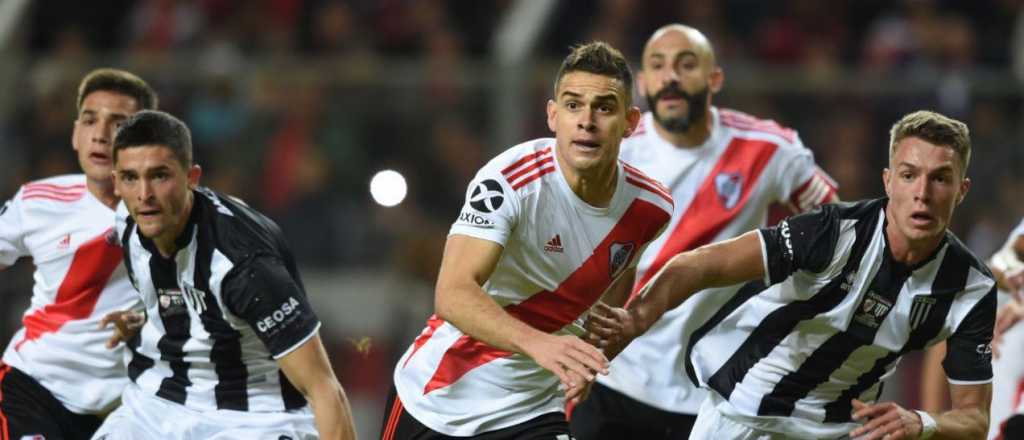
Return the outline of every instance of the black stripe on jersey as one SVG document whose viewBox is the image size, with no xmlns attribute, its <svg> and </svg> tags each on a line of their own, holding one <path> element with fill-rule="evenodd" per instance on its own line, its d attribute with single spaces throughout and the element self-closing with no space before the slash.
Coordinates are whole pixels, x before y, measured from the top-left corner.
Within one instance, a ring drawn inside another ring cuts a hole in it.
<svg viewBox="0 0 1024 440">
<path fill-rule="evenodd" d="M 857 221 L 854 227 L 856 237 L 846 264 L 839 274 L 813 296 L 806 300 L 792 302 L 775 310 L 767 315 L 726 362 L 708 379 L 708 385 L 723 397 L 729 399 L 736 385 L 741 382 L 751 368 L 768 355 L 801 322 L 833 308 L 840 304 L 847 293 L 841 286 L 846 282 L 847 276 L 857 269 L 874 235 L 877 217 Z"/>
<path fill-rule="evenodd" d="M 132 353 L 132 358 L 127 367 L 129 377 L 134 383 L 141 374 L 155 365 L 155 360 L 135 351 L 138 345 L 138 337 L 134 338 L 137 344 L 128 346 Z"/>
<path fill-rule="evenodd" d="M 294 386 L 285 375 L 282 370 L 278 370 L 279 376 L 279 382 L 281 387 L 282 397 L 286 410 L 298 409 L 306 406 L 307 402 L 304 397 Z"/>
<path fill-rule="evenodd" d="M 698 379 L 692 361 L 690 360 L 694 345 L 704 336 L 748 300 L 757 294 L 765 290 L 766 287 L 763 281 L 759 280 L 750 282 L 742 286 L 707 322 L 691 333 L 690 339 L 685 356 L 685 364 L 686 372 L 692 382 L 695 386 L 699 386 Z"/>
<path fill-rule="evenodd" d="M 211 246 L 213 238 L 198 236 L 197 241 L 196 260 L 194 266 L 194 286 L 204 294 L 202 298 L 205 306 L 201 314 L 201 323 L 213 341 L 209 360 L 214 364 L 217 380 L 214 391 L 217 408 L 241 411 L 248 411 L 248 398 L 247 385 L 249 376 L 247 368 L 242 359 L 241 334 L 236 330 L 223 318 L 224 315 L 208 283 L 211 277 L 211 266 L 214 250 Z M 200 234 L 207 234 L 210 229 L 201 229 Z M 206 209 L 201 205 L 196 203 L 197 209 Z"/>
<path fill-rule="evenodd" d="M 875 326 L 868 325 L 856 319 L 851 320 L 846 330 L 835 334 L 819 347 L 795 370 L 786 375 L 777 382 L 772 392 L 762 398 L 758 414 L 764 416 L 790 416 L 795 408 L 796 401 L 806 397 L 809 392 L 827 381 L 833 372 L 844 364 L 855 351 L 861 347 L 872 344 L 880 325 L 892 311 L 893 305 L 886 309 L 878 315 L 871 314 L 871 310 L 864 311 L 865 301 L 873 301 L 868 295 L 884 298 L 892 305 L 896 304 L 900 292 L 911 271 L 893 260 L 888 249 L 883 252 L 882 262 L 861 302 L 856 305 L 854 316 L 862 314 L 872 320 Z M 834 292 L 841 296 L 843 292 Z M 871 303 L 867 303 L 867 307 L 871 307 Z"/>
<path fill-rule="evenodd" d="M 167 361 L 173 375 L 162 380 L 157 396 L 184 405 L 186 398 L 186 388 L 192 384 L 188 377 L 189 363 L 184 361 L 184 346 L 190 337 L 190 318 L 177 282 L 176 260 L 163 258 L 155 248 L 149 262 L 152 280 L 160 301 L 167 291 L 177 292 L 177 296 L 167 295 L 169 307 L 161 305 L 160 318 L 166 333 L 159 339 L 157 346 L 162 360 Z"/>
<path fill-rule="evenodd" d="M 888 369 L 891 364 L 907 353 L 924 348 L 928 342 L 936 338 L 941 330 L 957 293 L 965 288 L 971 266 L 963 253 L 949 251 L 944 256 L 933 282 L 930 295 L 935 301 L 921 324 L 912 329 L 907 341 L 899 352 L 890 353 L 876 361 L 872 369 L 858 378 L 857 383 L 842 392 L 838 398 L 825 406 L 826 412 L 825 423 L 845 423 L 851 421 L 852 405 L 851 399 L 858 397 L 873 386 Z"/>
</svg>

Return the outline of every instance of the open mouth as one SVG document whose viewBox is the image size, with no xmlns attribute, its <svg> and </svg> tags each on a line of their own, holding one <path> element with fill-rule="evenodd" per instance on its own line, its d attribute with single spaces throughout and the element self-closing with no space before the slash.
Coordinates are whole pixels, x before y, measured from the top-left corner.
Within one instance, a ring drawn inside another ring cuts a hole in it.
<svg viewBox="0 0 1024 440">
<path fill-rule="evenodd" d="M 145 208 L 136 210 L 136 216 L 141 219 L 154 219 L 160 214 L 160 210 L 155 208 Z"/>
<path fill-rule="evenodd" d="M 588 140 L 573 140 L 572 143 L 577 146 L 586 149 L 594 150 L 600 148 L 600 143 L 596 141 Z"/>
<path fill-rule="evenodd" d="M 106 154 L 97 152 L 92 152 L 94 153 L 90 153 L 89 158 L 94 162 L 105 163 L 109 163 L 111 160 L 111 156 Z"/>
<path fill-rule="evenodd" d="M 916 224 L 927 224 L 931 223 L 935 220 L 933 216 L 925 212 L 913 212 L 910 217 L 912 221 Z"/>
</svg>

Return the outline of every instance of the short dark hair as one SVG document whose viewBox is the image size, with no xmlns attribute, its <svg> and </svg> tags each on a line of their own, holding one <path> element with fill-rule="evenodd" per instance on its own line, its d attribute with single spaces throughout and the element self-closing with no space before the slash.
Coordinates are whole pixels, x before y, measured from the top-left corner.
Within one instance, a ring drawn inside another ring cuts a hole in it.
<svg viewBox="0 0 1024 440">
<path fill-rule="evenodd" d="M 953 150 L 960 161 L 961 169 L 961 177 L 966 176 L 966 172 L 971 156 L 971 141 L 968 127 L 965 123 L 932 111 L 920 110 L 904 116 L 891 127 L 890 134 L 890 161 L 895 154 L 896 145 L 905 138 L 916 137 L 937 146 L 947 147 Z"/>
<path fill-rule="evenodd" d="M 129 148 L 145 146 L 162 146 L 170 149 L 185 169 L 191 167 L 193 159 L 191 136 L 189 129 L 182 121 L 167 113 L 154 110 L 144 110 L 133 115 L 124 121 L 115 136 L 113 144 L 113 158 L 116 164 L 119 151 Z"/>
<path fill-rule="evenodd" d="M 101 68 L 92 71 L 83 78 L 79 86 L 76 104 L 77 113 L 81 113 L 83 102 L 88 95 L 96 91 L 108 91 L 123 94 L 135 99 L 140 110 L 147 109 L 156 109 L 159 101 L 156 92 L 142 79 L 136 75 L 127 71 L 109 68 Z"/>
<path fill-rule="evenodd" d="M 626 101 L 627 106 L 632 102 L 633 76 L 627 61 L 621 52 L 607 43 L 600 41 L 595 41 L 573 47 L 571 52 L 564 60 L 560 67 L 554 83 L 555 95 L 557 95 L 560 82 L 565 75 L 572 72 L 579 71 L 615 78 L 622 82 L 625 89 Z"/>
</svg>

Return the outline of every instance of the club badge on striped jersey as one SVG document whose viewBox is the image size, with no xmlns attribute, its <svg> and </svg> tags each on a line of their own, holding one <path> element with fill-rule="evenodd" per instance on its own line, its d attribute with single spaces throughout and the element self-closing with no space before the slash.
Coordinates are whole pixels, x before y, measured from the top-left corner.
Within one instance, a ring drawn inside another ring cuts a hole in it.
<svg viewBox="0 0 1024 440">
<path fill-rule="evenodd" d="M 918 295 L 914 297 L 911 308 L 910 317 L 911 330 L 916 330 L 920 325 L 926 321 L 931 311 L 936 303 L 936 299 L 927 295 Z"/>
<path fill-rule="evenodd" d="M 158 289 L 158 300 L 160 308 L 159 311 L 162 317 L 174 316 L 188 313 L 187 312 L 187 306 L 181 291 L 178 289 Z"/>
<path fill-rule="evenodd" d="M 720 200 L 726 209 L 731 209 L 737 205 L 742 191 L 742 175 L 738 172 L 721 172 L 714 178 L 715 187 Z"/>
<path fill-rule="evenodd" d="M 893 305 L 891 301 L 883 296 L 878 294 L 873 291 L 869 291 L 864 297 L 860 307 L 854 317 L 854 321 L 871 328 L 878 328 L 887 315 Z"/>
<path fill-rule="evenodd" d="M 615 279 L 626 268 L 631 258 L 636 247 L 635 243 L 631 242 L 615 242 L 610 245 L 609 260 L 609 267 L 611 279 Z"/>
</svg>

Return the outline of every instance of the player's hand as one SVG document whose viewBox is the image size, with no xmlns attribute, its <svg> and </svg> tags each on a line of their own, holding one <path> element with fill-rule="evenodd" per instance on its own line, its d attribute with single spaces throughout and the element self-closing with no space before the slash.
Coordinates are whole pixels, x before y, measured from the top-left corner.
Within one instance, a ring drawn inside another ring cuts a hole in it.
<svg viewBox="0 0 1024 440">
<path fill-rule="evenodd" d="M 577 405 L 579 404 L 588 397 L 594 382 L 592 381 L 583 381 L 581 385 L 577 383 L 577 386 L 566 390 L 565 393 L 566 400 L 572 405 Z"/>
<path fill-rule="evenodd" d="M 1018 298 L 1012 298 L 998 310 L 992 343 L 993 356 L 997 358 L 1000 356 L 1000 348 L 1003 341 L 1003 334 L 1019 322 L 1024 319 L 1024 303 Z"/>
<path fill-rule="evenodd" d="M 542 367 L 554 373 L 560 380 L 563 388 L 567 391 L 594 380 L 596 373 L 607 374 L 608 360 L 599 350 L 574 335 L 564 335 L 558 336 L 546 334 L 542 337 L 530 340 L 524 348 L 525 354 L 533 359 Z"/>
<path fill-rule="evenodd" d="M 99 324 L 101 329 L 106 329 L 112 322 L 114 325 L 114 330 L 113 334 L 106 343 L 106 347 L 111 350 L 122 342 L 126 342 L 136 335 L 141 328 L 145 321 L 145 316 L 141 313 L 129 310 L 112 312 L 102 318 Z"/>
<path fill-rule="evenodd" d="M 854 398 L 852 402 L 854 411 L 852 415 L 853 421 L 865 423 L 849 433 L 850 437 L 859 440 L 899 440 L 904 439 L 909 440 L 918 438 L 923 427 L 920 417 L 916 412 L 907 410 L 892 402 L 888 402 L 873 404 L 866 404 Z"/>
<path fill-rule="evenodd" d="M 607 359 L 612 359 L 620 353 L 640 332 L 636 321 L 631 313 L 625 309 L 609 306 L 600 302 L 592 309 L 586 324 L 587 335 L 586 340 L 593 345 L 602 349 Z"/>
</svg>

